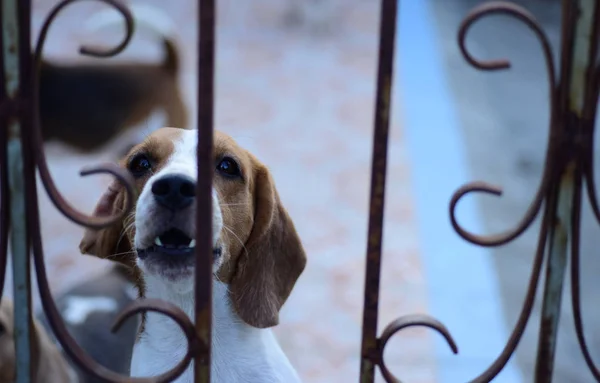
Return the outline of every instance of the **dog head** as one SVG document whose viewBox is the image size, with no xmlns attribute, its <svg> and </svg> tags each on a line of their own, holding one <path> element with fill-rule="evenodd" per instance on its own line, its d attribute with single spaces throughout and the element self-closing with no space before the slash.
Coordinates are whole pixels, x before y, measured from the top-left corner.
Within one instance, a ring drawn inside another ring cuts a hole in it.
<svg viewBox="0 0 600 383">
<path fill-rule="evenodd" d="M 231 137 L 215 131 L 214 146 L 214 172 L 212 196 L 212 219 L 214 270 L 215 277 L 228 284 L 229 298 L 233 307 L 242 320 L 255 327 L 265 328 L 277 325 L 279 312 L 305 266 L 306 258 L 304 250 L 291 219 L 282 205 L 273 180 L 267 168 L 250 153 L 239 146 Z M 193 291 L 194 286 L 196 203 L 195 196 L 197 173 L 197 131 L 163 127 L 131 150 L 121 163 L 135 177 L 138 196 L 134 211 L 119 224 L 102 230 L 86 232 L 80 246 L 81 252 L 117 261 L 132 267 L 141 278 L 140 288 L 143 294 L 144 286 L 152 286 L 182 294 Z M 94 215 L 110 215 L 118 213 L 126 204 L 127 195 L 123 186 L 115 181 L 102 196 L 95 210 Z"/>
</svg>

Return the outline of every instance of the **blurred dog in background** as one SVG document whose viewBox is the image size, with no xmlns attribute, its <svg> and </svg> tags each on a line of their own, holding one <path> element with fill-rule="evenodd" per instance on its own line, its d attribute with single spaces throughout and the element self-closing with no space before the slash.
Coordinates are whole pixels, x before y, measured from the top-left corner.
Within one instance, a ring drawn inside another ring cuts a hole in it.
<svg viewBox="0 0 600 383">
<path fill-rule="evenodd" d="M 165 112 L 167 126 L 187 128 L 188 115 L 178 83 L 178 78 L 180 62 L 177 48 L 170 35 L 174 28 L 168 28 L 170 21 L 166 15 L 150 6 L 130 6 L 135 22 L 136 30 L 148 30 L 159 36 L 165 56 L 160 64 L 139 63 L 113 64 L 90 64 L 62 65 L 43 61 L 40 76 L 40 108 L 42 136 L 45 142 L 57 140 L 82 151 L 89 152 L 99 149 L 121 133 L 143 122 L 155 111 L 159 109 Z M 96 30 L 123 22 L 122 17 L 111 10 L 97 13 L 88 23 Z"/>
<path fill-rule="evenodd" d="M 136 338 L 140 320 L 137 316 L 127 319 L 116 333 L 111 332 L 111 328 L 120 312 L 136 298 L 134 283 L 135 278 L 128 269 L 119 264 L 111 267 L 105 272 L 86 281 L 76 285 L 56 297 L 55 302 L 69 333 L 88 356 L 104 367 L 121 375 L 128 376 L 133 346 Z M 44 312 L 40 311 L 33 320 L 33 346 L 31 350 L 31 364 L 33 371 L 33 383 L 100 383 L 104 381 L 89 374 L 70 361 L 56 338 Z M 16 361 L 14 334 L 13 302 L 7 297 L 0 299 L 0 383 L 15 383 Z"/>
<path fill-rule="evenodd" d="M 77 382 L 77 376 L 55 344 L 51 340 L 48 334 L 36 319 L 33 319 L 33 326 L 34 332 L 31 334 L 33 339 L 33 344 L 31 356 L 31 365 L 33 370 L 32 383 L 73 383 Z M 0 383 L 14 383 L 16 376 L 16 356 L 14 338 L 13 302 L 8 298 L 3 296 L 0 303 Z"/>
<path fill-rule="evenodd" d="M 134 285 L 136 278 L 129 269 L 121 265 L 113 265 L 106 271 L 73 286 L 56 297 L 55 302 L 58 309 L 70 334 L 87 355 L 104 367 L 112 371 L 125 376 L 129 376 L 130 364 L 134 342 L 137 338 L 140 316 L 134 316 L 126 320 L 114 334 L 111 329 L 119 314 L 138 297 Z M 101 383 L 105 380 L 92 376 L 74 363 L 70 363 L 72 374 L 77 375 L 79 383 Z M 55 347 L 61 348 L 56 338 L 44 312 L 40 311 L 37 316 L 43 330 L 47 332 Z"/>
</svg>

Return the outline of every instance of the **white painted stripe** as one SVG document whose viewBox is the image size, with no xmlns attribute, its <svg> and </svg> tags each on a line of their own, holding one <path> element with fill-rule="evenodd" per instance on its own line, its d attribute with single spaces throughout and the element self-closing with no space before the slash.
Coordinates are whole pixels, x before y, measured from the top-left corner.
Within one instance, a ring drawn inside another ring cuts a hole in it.
<svg viewBox="0 0 600 383">
<path fill-rule="evenodd" d="M 440 49 L 436 40 L 435 22 L 430 7 L 430 1 L 420 0 L 400 1 L 396 72 L 396 111 L 401 111 L 410 154 L 422 258 L 429 291 L 429 305 L 431 313 L 448 327 L 458 344 L 459 354 L 454 356 L 441 337 L 436 335 L 436 350 L 439 374 L 438 381 L 442 383 L 456 383 L 468 381 L 483 372 L 499 354 L 507 341 L 509 333 L 504 322 L 498 285 L 489 250 L 471 245 L 459 237 L 450 226 L 448 206 L 452 193 L 465 182 L 471 181 L 462 134 L 450 91 L 445 77 Z M 460 203 L 459 219 L 464 226 L 477 233 L 484 233 L 476 202 L 472 197 Z M 522 378 L 515 363 L 509 363 L 494 382 L 520 383 Z"/>
</svg>

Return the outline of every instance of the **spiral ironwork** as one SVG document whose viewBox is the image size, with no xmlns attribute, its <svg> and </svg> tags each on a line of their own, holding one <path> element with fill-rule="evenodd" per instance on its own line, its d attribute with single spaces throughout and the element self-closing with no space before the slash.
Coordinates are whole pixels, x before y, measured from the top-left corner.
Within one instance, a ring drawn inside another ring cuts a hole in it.
<svg viewBox="0 0 600 383">
<path fill-rule="evenodd" d="M 82 172 L 82 176 L 93 174 L 111 174 L 125 186 L 128 195 L 124 211 L 116 216 L 102 217 L 92 217 L 78 211 L 68 204 L 57 188 L 51 177 L 44 153 L 39 108 L 39 96 L 35 98 L 34 128 L 32 134 L 32 146 L 36 154 L 34 160 L 38 169 L 42 182 L 49 197 L 58 210 L 65 216 L 78 224 L 89 228 L 98 229 L 107 227 L 123 219 L 130 211 L 133 205 L 135 190 L 130 174 L 114 164 L 108 164 L 88 169 Z M 127 7 L 114 0 L 96 0 L 114 7 L 123 17 L 126 24 L 125 35 L 122 41 L 116 46 L 109 49 L 96 49 L 88 47 L 80 48 L 80 54 L 96 57 L 112 57 L 124 50 L 133 36 L 134 28 L 134 20 Z M 82 0 L 63 0 L 52 9 L 42 25 L 33 56 L 35 68 L 33 75 L 34 96 L 39 94 L 39 80 L 43 51 L 49 30 L 53 22 L 63 9 Z"/>
<path fill-rule="evenodd" d="M 386 173 L 390 110 L 390 101 L 392 85 L 397 10 L 398 6 L 397 0 L 383 0 L 380 13 L 379 50 L 374 128 L 372 157 L 367 255 L 362 336 L 360 382 L 374 382 L 375 365 L 379 367 L 385 380 L 394 383 L 400 382 L 386 366 L 383 355 L 386 344 L 393 335 L 405 328 L 419 326 L 429 327 L 441 333 L 454 353 L 458 352 L 457 346 L 445 326 L 435 319 L 425 315 L 408 315 L 399 318 L 388 325 L 381 336 L 377 337 L 378 308 L 381 260 Z"/>
<path fill-rule="evenodd" d="M 458 41 L 461 52 L 466 61 L 475 68 L 489 71 L 507 69 L 511 66 L 509 60 L 479 60 L 473 57 L 466 47 L 466 37 L 473 24 L 484 17 L 503 14 L 514 18 L 522 22 L 532 30 L 542 45 L 549 85 L 549 100 L 550 110 L 554 110 L 556 86 L 556 76 L 552 48 L 540 25 L 527 10 L 515 4 L 504 2 L 491 2 L 474 9 L 464 20 L 459 28 Z M 478 192 L 498 196 L 502 195 L 502 189 L 482 182 L 473 182 L 462 187 L 453 195 L 450 205 L 450 216 L 453 227 L 460 236 L 470 242 L 482 246 L 497 246 L 505 244 L 520 236 L 533 222 L 540 211 L 550 179 L 552 167 L 546 166 L 543 172 L 542 179 L 533 199 L 524 216 L 514 228 L 505 233 L 488 236 L 480 236 L 473 234 L 461 227 L 457 220 L 455 212 L 456 207 L 461 198 L 474 192 Z M 556 114 L 552 113 L 549 123 L 549 130 L 551 137 L 557 127 L 554 119 Z M 546 155 L 545 163 L 547 164 L 554 154 L 549 146 Z"/>
<path fill-rule="evenodd" d="M 188 341 L 188 350 L 180 362 L 172 369 L 158 376 L 146 378 L 133 378 L 120 375 L 103 367 L 83 351 L 69 333 L 51 295 L 44 261 L 35 173 L 36 168 L 46 191 L 55 207 L 66 217 L 84 227 L 95 229 L 105 228 L 122 219 L 132 208 L 136 191 L 129 174 L 115 164 L 108 164 L 85 169 L 80 172 L 82 176 L 97 174 L 110 174 L 123 184 L 128 195 L 126 208 L 116 216 L 108 217 L 92 217 L 78 211 L 70 205 L 59 192 L 50 174 L 45 156 L 40 124 L 39 105 L 39 75 L 44 45 L 51 25 L 62 10 L 81 0 L 63 0 L 52 9 L 43 23 L 39 37 L 30 61 L 24 60 L 20 63 L 22 88 L 30 87 L 30 91 L 21 93 L 16 101 L 10 100 L 3 94 L 3 104 L 0 108 L 0 122 L 6 127 L 9 119 L 15 118 L 21 121 L 21 134 L 25 195 L 28 202 L 26 207 L 27 223 L 27 241 L 32 250 L 42 306 L 58 341 L 70 359 L 84 371 L 93 376 L 112 382 L 169 382 L 181 375 L 189 365 L 193 358 L 200 356 L 206 359 L 207 346 L 199 339 L 195 326 L 183 311 L 173 304 L 157 300 L 140 300 L 133 303 L 120 314 L 114 329 L 115 331 L 125 319 L 133 315 L 149 311 L 156 312 L 171 318 L 180 326 Z M 8 129 L 3 129 L 0 139 L 0 174 L 2 178 L 0 194 L 0 286 L 3 286 L 7 254 L 9 221 L 8 216 L 10 209 L 7 177 L 8 173 L 6 156 Z M 134 20 L 127 7 L 115 0 L 97 0 L 115 9 L 123 16 L 126 26 L 125 36 L 119 44 L 108 49 L 85 47 L 80 48 L 81 54 L 97 57 L 111 57 L 121 52 L 131 40 L 134 30 Z M 30 1 L 18 1 L 19 15 L 26 14 L 18 26 L 22 29 L 29 29 Z"/>
<path fill-rule="evenodd" d="M 488 2 L 472 10 L 459 27 L 458 43 L 465 60 L 478 70 L 498 70 L 511 68 L 508 60 L 480 60 L 470 53 L 466 44 L 467 35 L 475 23 L 491 15 L 504 15 L 521 22 L 531 30 L 540 43 L 544 57 L 549 87 L 550 118 L 548 124 L 549 137 L 541 181 L 525 213 L 513 228 L 505 232 L 486 236 L 473 233 L 461 226 L 456 215 L 456 207 L 462 198 L 473 193 L 501 196 L 502 189 L 483 182 L 465 184 L 452 195 L 449 209 L 450 221 L 457 234 L 468 242 L 484 247 L 501 246 L 521 237 L 543 210 L 536 251 L 522 309 L 505 347 L 487 369 L 470 381 L 475 383 L 490 382 L 502 371 L 517 348 L 531 315 L 544 263 L 548 264 L 547 272 L 559 282 L 546 281 L 543 305 L 553 315 L 542 320 L 535 379 L 538 383 L 551 381 L 560 300 L 552 299 L 552 293 L 561 292 L 568 237 L 569 245 L 572 307 L 576 334 L 583 357 L 592 375 L 600 383 L 600 370 L 592 357 L 586 340 L 581 311 L 580 284 L 580 226 L 582 198 L 585 189 L 596 220 L 600 223 L 600 208 L 593 171 L 593 140 L 600 85 L 600 64 L 596 63 L 600 31 L 600 0 L 578 1 L 563 0 L 561 63 L 558 72 L 551 46 L 541 26 L 525 8 L 506 1 Z M 126 210 L 113 217 L 91 217 L 70 206 L 59 192 L 50 174 L 43 148 L 39 111 L 39 72 L 44 46 L 51 25 L 62 10 L 81 0 L 63 0 L 52 9 L 43 25 L 33 53 L 29 51 L 28 40 L 19 43 L 19 93 L 15 96 L 0 88 L 0 123 L 4 128 L 0 134 L 0 297 L 4 283 L 10 222 L 10 203 L 8 154 L 9 122 L 14 119 L 20 122 L 24 189 L 26 200 L 27 247 L 32 251 L 42 305 L 56 337 L 71 360 L 87 373 L 110 382 L 168 382 L 181 375 L 195 358 L 195 381 L 210 381 L 211 297 L 211 262 L 210 251 L 210 221 L 210 198 L 212 161 L 214 45 L 214 0 L 200 0 L 199 55 L 199 99 L 203 100 L 198 112 L 199 140 L 198 199 L 197 270 L 206 271 L 206 278 L 196 278 L 196 326 L 176 305 L 157 300 L 138 300 L 124 310 L 115 323 L 115 330 L 130 316 L 149 311 L 167 315 L 180 326 L 188 341 L 188 350 L 182 360 L 171 370 L 153 378 L 133 378 L 122 376 L 101 366 L 82 350 L 68 332 L 50 292 L 44 261 L 35 173 L 37 168 L 42 183 L 54 206 L 69 219 L 82 226 L 94 229 L 105 228 L 122 219 L 132 207 L 136 190 L 129 175 L 117 166 L 109 164 L 82 170 L 81 175 L 110 174 L 123 184 L 128 194 Z M 406 328 L 422 326 L 439 331 L 454 353 L 459 352 L 456 343 L 446 327 L 436 319 L 423 315 L 406 315 L 390 323 L 378 337 L 377 332 L 378 307 L 391 91 L 398 0 L 382 0 L 379 39 L 379 49 L 371 183 L 360 378 L 362 382 L 373 382 L 376 365 L 387 382 L 401 382 L 390 371 L 384 360 L 384 350 L 391 336 Z M 133 36 L 134 20 L 127 8 L 116 0 L 97 0 L 119 11 L 125 21 L 126 31 L 121 43 L 107 49 L 82 47 L 79 53 L 97 57 L 111 57 L 122 51 Z M 31 5 L 29 0 L 18 1 L 20 37 L 29 37 Z M 4 84 L 7 79 L 4 71 L 0 71 L 0 79 Z"/>
<path fill-rule="evenodd" d="M 560 73 L 557 73 L 550 43 L 539 22 L 525 8 L 507 1 L 488 2 L 473 9 L 461 23 L 458 34 L 458 45 L 465 60 L 476 69 L 491 71 L 511 68 L 510 60 L 481 60 L 474 57 L 467 48 L 466 39 L 471 27 L 483 18 L 494 15 L 505 15 L 523 23 L 532 31 L 540 43 L 544 57 L 549 87 L 549 138 L 542 177 L 532 200 L 519 222 L 507 232 L 490 235 L 477 235 L 460 226 L 456 214 L 456 207 L 462 198 L 473 193 L 502 196 L 502 189 L 484 182 L 472 182 L 461 187 L 452 196 L 449 207 L 450 221 L 457 234 L 470 243 L 484 247 L 500 246 L 515 240 L 527 230 L 543 209 L 542 220 L 529 283 L 520 315 L 503 350 L 485 371 L 470 381 L 474 383 L 490 382 L 500 373 L 516 350 L 531 315 L 544 262 L 548 259 L 548 276 L 544 290 L 544 308 L 551 313 L 550 318 L 542 318 L 535 376 L 536 382 L 548 382 L 552 380 L 557 321 L 559 316 L 560 300 L 552 297 L 561 292 L 566 253 L 566 237 L 570 239 L 572 306 L 576 333 L 583 356 L 594 378 L 600 382 L 600 371 L 592 358 L 585 338 L 581 314 L 579 249 L 581 202 L 584 181 L 593 213 L 600 224 L 600 211 L 593 172 L 593 143 L 596 111 L 600 87 L 600 64 L 595 63 L 600 36 L 600 1 L 589 1 L 584 5 L 579 1 L 563 0 L 562 50 Z M 434 329 L 442 334 L 456 354 L 457 348 L 450 334 L 442 324 L 433 318 L 405 316 L 390 324 L 380 337 L 376 337 L 376 329 L 383 205 L 385 178 L 387 139 L 389 85 L 393 55 L 393 41 L 396 5 L 394 1 L 384 1 L 382 6 L 378 82 L 371 187 L 371 198 L 363 331 L 361 382 L 372 382 L 374 378 L 374 366 L 378 365 L 386 382 L 400 382 L 389 371 L 383 359 L 384 348 L 390 336 L 406 327 L 423 325 Z M 589 18 L 581 18 L 582 14 L 593 15 Z M 566 216 L 560 209 L 570 211 Z"/>
</svg>

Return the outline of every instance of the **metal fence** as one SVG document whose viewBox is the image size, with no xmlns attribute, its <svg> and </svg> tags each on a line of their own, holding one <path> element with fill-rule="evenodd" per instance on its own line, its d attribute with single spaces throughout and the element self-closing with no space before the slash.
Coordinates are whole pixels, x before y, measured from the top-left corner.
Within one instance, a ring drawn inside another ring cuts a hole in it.
<svg viewBox="0 0 600 383">
<path fill-rule="evenodd" d="M 42 183 L 56 208 L 77 224 L 92 228 L 107 227 L 121 217 L 93 218 L 74 209 L 59 193 L 49 173 L 40 132 L 38 94 L 40 62 L 48 29 L 60 11 L 78 0 L 65 0 L 56 5 L 45 21 L 33 52 L 30 45 L 31 0 L 1 0 L 2 50 L 0 121 L 2 128 L 0 140 L 0 290 L 3 286 L 9 241 L 13 263 L 17 383 L 31 382 L 34 364 L 30 356 L 34 338 L 31 311 L 30 259 L 32 254 L 43 307 L 51 325 L 66 354 L 86 372 L 110 382 L 165 382 L 174 380 L 193 360 L 196 382 L 210 382 L 211 296 L 211 191 L 213 127 L 215 0 L 199 0 L 198 91 L 198 116 L 197 253 L 196 310 L 195 325 L 176 305 L 154 300 L 137 301 L 121 314 L 121 320 L 146 310 L 160 312 L 177 321 L 189 339 L 189 350 L 179 365 L 161 376 L 146 379 L 123 377 L 104 368 L 83 352 L 68 332 L 50 293 L 44 262 L 35 174 L 37 169 Z M 571 263 L 572 306 L 577 336 L 584 359 L 596 380 L 600 382 L 600 370 L 592 359 L 585 339 L 580 307 L 579 248 L 581 204 L 585 188 L 595 216 L 600 223 L 600 211 L 593 174 L 593 149 L 594 127 L 600 84 L 600 66 L 597 62 L 600 27 L 600 0 L 563 0 L 560 63 L 557 67 L 548 39 L 532 15 L 519 6 L 508 2 L 489 2 L 473 10 L 459 28 L 458 42 L 465 59 L 479 70 L 499 70 L 511 67 L 507 60 L 483 61 L 473 57 L 466 48 L 465 41 L 469 28 L 478 20 L 491 14 L 505 14 L 521 21 L 531 29 L 542 45 L 550 89 L 549 99 L 551 114 L 544 172 L 533 201 L 517 225 L 507 232 L 489 236 L 476 235 L 459 226 L 454 211 L 459 199 L 473 192 L 501 195 L 501 189 L 482 182 L 470 183 L 459 189 L 450 200 L 450 217 L 453 227 L 462 238 L 480 246 L 501 246 L 519 237 L 542 211 L 543 217 L 529 284 L 520 316 L 504 349 L 490 367 L 471 382 L 490 382 L 502 370 L 516 349 L 530 316 L 544 262 L 546 267 L 535 382 L 550 382 L 552 377 L 562 290 L 568 255 Z M 454 353 L 459 351 L 447 328 L 435 319 L 421 315 L 407 315 L 391 323 L 378 335 L 377 323 L 390 101 L 398 0 L 382 0 L 372 165 L 360 381 L 373 382 L 376 365 L 387 382 L 399 382 L 386 367 L 382 353 L 390 337 L 407 326 L 427 326 L 444 335 Z M 114 0 L 99 0 L 117 9 L 126 20 L 127 32 L 121 43 L 112 49 L 82 48 L 80 53 L 98 57 L 110 57 L 124 49 L 132 36 L 134 22 L 127 8 Z M 109 173 L 125 184 L 131 196 L 134 191 L 128 175 L 114 164 L 83 170 L 82 175 Z"/>
</svg>

